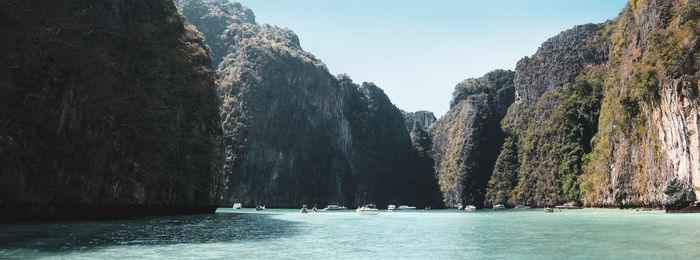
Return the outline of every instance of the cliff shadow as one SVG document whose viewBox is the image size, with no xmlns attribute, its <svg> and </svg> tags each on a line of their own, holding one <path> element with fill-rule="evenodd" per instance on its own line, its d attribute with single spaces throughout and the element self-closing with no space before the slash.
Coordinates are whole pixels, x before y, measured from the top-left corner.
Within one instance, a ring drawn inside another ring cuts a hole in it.
<svg viewBox="0 0 700 260">
<path fill-rule="evenodd" d="M 192 244 L 237 242 L 266 240 L 292 236 L 298 234 L 299 230 L 296 222 L 276 219 L 270 214 L 238 213 L 234 214 L 219 213 L 218 214 L 151 217 L 145 217 L 128 220 L 63 222 L 44 222 L 6 223 L 0 224 L 0 248 L 5 250 L 16 249 L 23 249 L 48 252 L 84 251 L 113 246 L 147 245 Z"/>
</svg>

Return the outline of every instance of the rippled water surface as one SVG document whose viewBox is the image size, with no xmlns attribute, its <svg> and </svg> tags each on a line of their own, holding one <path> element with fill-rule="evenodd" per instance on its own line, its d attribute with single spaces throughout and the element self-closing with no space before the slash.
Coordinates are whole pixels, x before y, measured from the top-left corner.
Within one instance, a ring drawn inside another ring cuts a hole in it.
<svg viewBox="0 0 700 260">
<path fill-rule="evenodd" d="M 597 209 L 570 210 L 552 214 L 545 213 L 540 209 L 495 212 L 484 210 L 473 213 L 450 210 L 383 212 L 376 216 L 358 216 L 353 211 L 300 214 L 297 210 L 268 210 L 259 212 L 249 209 L 219 209 L 216 214 L 167 217 L 151 217 L 131 220 L 0 224 L 0 258 L 86 258 L 90 259 L 137 258 L 320 258 L 357 258 L 479 259 L 606 258 L 631 259 L 700 259 L 700 214 L 667 214 L 657 211 L 649 212 Z"/>
</svg>

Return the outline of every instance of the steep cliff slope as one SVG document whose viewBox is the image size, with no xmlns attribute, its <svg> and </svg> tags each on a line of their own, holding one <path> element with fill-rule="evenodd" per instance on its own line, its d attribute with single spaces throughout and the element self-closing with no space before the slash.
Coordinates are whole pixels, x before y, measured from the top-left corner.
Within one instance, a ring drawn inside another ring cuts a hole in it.
<svg viewBox="0 0 700 260">
<path fill-rule="evenodd" d="M 593 68 L 602 64 L 607 60 L 607 49 L 604 32 L 605 24 L 586 24 L 563 32 L 545 42 L 532 57 L 526 57 L 519 61 L 516 67 L 514 83 L 515 91 L 515 101 L 508 111 L 503 127 L 510 137 L 508 146 L 504 146 L 499 161 L 500 165 L 493 174 L 489 197 L 490 203 L 523 204 L 542 206 L 571 201 L 577 201 L 579 197 L 578 178 L 581 174 L 582 156 L 591 150 L 589 142 L 597 128 L 598 113 L 602 91 L 602 83 L 600 77 Z M 517 172 L 503 172 L 506 168 Z M 499 190 L 504 187 L 511 187 L 507 190 Z M 516 183 L 511 183 L 512 178 L 516 179 Z"/>
<path fill-rule="evenodd" d="M 488 197 L 493 203 L 549 205 L 572 201 L 598 206 L 655 206 L 680 207 L 695 199 L 700 186 L 698 178 L 700 163 L 697 132 L 698 54 L 697 22 L 700 18 L 697 1 L 631 1 L 616 20 L 602 24 L 579 26 L 547 41 L 534 56 L 522 60 L 517 64 L 515 84 L 516 101 L 510 108 L 503 126 L 510 136 L 500 155 L 491 180 Z"/>
<path fill-rule="evenodd" d="M 410 136 L 416 155 L 412 161 L 411 165 L 422 179 L 413 180 L 418 182 L 423 188 L 421 191 L 425 193 L 424 197 L 432 196 L 431 207 L 440 207 L 444 206 L 443 196 L 439 188 L 434 168 L 435 162 L 433 158 L 433 138 L 430 129 L 437 120 L 433 113 L 428 111 L 424 111 L 408 112 L 402 111 L 404 117 L 406 122 L 406 127 L 410 134 Z"/>
<path fill-rule="evenodd" d="M 514 98 L 513 89 L 514 72 L 510 71 L 497 70 L 487 74 L 482 78 L 466 80 L 456 86 L 450 109 L 445 116 L 432 125 L 430 130 L 433 136 L 433 151 L 436 172 L 446 205 L 452 207 L 462 204 L 471 204 L 482 207 L 486 185 L 490 178 L 494 162 L 505 137 L 500 127 L 500 123 L 505 115 L 507 107 L 512 103 Z"/>
<path fill-rule="evenodd" d="M 219 82 L 223 103 L 221 109 L 226 155 L 225 169 L 228 181 L 226 199 L 229 203 L 242 202 L 247 205 L 262 204 L 279 207 L 296 207 L 303 203 L 324 205 L 328 203 L 337 203 L 351 206 L 366 203 L 385 205 L 389 203 L 433 204 L 433 195 L 427 187 L 432 177 L 432 168 L 420 164 L 427 161 L 414 149 L 402 114 L 379 88 L 371 83 L 355 84 L 346 76 L 333 77 L 321 61 L 301 49 L 297 36 L 288 29 L 256 24 L 252 12 L 239 4 L 221 0 L 179 0 L 175 2 L 187 19 L 203 32 L 207 43 L 211 45 L 221 78 Z"/>
<path fill-rule="evenodd" d="M 437 119 L 432 112 L 426 111 L 409 112 L 401 111 L 405 120 L 406 127 L 410 134 L 411 140 L 415 149 L 422 154 L 424 159 L 432 160 L 432 136 L 429 131 L 430 127 L 437 121 Z M 427 164 L 432 166 L 434 164 L 431 162 Z"/>
<path fill-rule="evenodd" d="M 602 101 L 599 130 L 593 142 L 595 148 L 585 169 L 586 177 L 583 183 L 586 204 L 602 206 L 665 206 L 669 208 L 680 207 L 697 198 L 700 191 L 700 151 L 698 135 L 698 83 L 700 79 L 699 47 L 700 23 L 700 4 L 696 1 L 632 1 L 609 28 L 611 35 L 609 39 L 612 51 L 605 82 L 605 94 Z"/>
<path fill-rule="evenodd" d="M 218 102 L 209 52 L 200 34 L 191 26 L 186 24 L 171 1 L 59 1 L 52 4 L 12 0 L 0 2 L 0 27 L 2 67 L 0 71 L 0 209 L 3 218 L 52 217 L 111 217 L 145 214 L 163 214 L 213 210 L 222 191 L 222 155 L 220 123 L 217 112 Z"/>
</svg>

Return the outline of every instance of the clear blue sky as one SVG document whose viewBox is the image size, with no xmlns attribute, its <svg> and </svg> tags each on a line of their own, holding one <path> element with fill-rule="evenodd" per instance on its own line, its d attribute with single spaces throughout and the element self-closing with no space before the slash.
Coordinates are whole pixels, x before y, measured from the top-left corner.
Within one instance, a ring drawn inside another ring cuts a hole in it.
<svg viewBox="0 0 700 260">
<path fill-rule="evenodd" d="M 434 112 L 438 118 L 449 109 L 449 103 L 455 85 L 465 79 L 480 76 L 494 69 L 514 69 L 517 61 L 523 57 L 533 55 L 541 43 L 564 30 L 579 24 L 601 22 L 616 17 L 626 4 L 627 0 L 520 0 L 452 1 L 360 0 L 345 1 L 317 0 L 290 1 L 285 0 L 240 0 L 242 4 L 252 9 L 258 23 L 290 28 L 298 35 L 303 48 L 323 61 L 332 74 L 347 73 L 357 84 L 365 81 L 374 83 L 381 87 L 398 107 L 407 111 L 428 110 Z"/>
</svg>

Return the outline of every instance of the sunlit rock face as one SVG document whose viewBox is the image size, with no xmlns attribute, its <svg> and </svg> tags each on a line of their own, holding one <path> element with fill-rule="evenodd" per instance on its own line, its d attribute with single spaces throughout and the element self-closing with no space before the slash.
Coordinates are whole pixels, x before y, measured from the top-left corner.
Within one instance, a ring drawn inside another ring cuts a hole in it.
<svg viewBox="0 0 700 260">
<path fill-rule="evenodd" d="M 522 59 L 517 65 L 515 79 L 515 102 L 509 109 L 502 126 L 513 143 L 503 148 L 489 186 L 493 199 L 512 204 L 551 205 L 569 202 L 577 202 L 594 206 L 635 207 L 675 206 L 696 198 L 700 185 L 700 163 L 698 141 L 698 66 L 696 61 L 698 5 L 697 1 L 631 1 L 615 20 L 600 24 L 577 26 L 545 42 L 534 56 Z"/>
<path fill-rule="evenodd" d="M 631 2 L 615 21 L 610 44 L 616 44 L 610 59 L 609 84 L 601 112 L 599 134 L 588 173 L 591 188 L 586 202 L 595 205 L 635 206 L 644 205 L 675 207 L 669 198 L 677 197 L 676 204 L 695 199 L 700 191 L 700 150 L 698 146 L 698 65 L 697 61 L 698 45 L 698 26 L 696 22 L 699 16 L 697 1 L 647 1 L 636 3 Z M 687 193 L 696 193 L 692 197 Z M 687 194 L 680 197 L 676 194 Z"/>
</svg>

